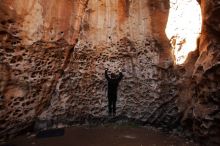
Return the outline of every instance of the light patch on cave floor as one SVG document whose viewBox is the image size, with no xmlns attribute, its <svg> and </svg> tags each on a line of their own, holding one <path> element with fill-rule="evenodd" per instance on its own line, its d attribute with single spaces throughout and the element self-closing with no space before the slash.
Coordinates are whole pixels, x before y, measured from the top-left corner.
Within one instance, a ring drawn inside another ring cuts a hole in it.
<svg viewBox="0 0 220 146">
<path fill-rule="evenodd" d="M 202 21 L 201 14 L 201 10 L 200 6 L 196 0 L 170 0 L 170 7 L 169 16 L 165 32 L 167 36 L 170 41 L 172 47 L 172 51 L 174 55 L 176 64 L 183 64 L 185 61 L 189 53 L 193 51 L 197 48 L 197 40 L 200 34 L 201 30 L 201 25 Z"/>
</svg>

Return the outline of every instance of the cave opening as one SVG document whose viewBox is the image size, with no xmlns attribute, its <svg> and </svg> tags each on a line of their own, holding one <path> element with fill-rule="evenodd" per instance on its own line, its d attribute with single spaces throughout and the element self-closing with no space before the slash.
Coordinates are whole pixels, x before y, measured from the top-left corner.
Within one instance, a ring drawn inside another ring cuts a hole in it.
<svg viewBox="0 0 220 146">
<path fill-rule="evenodd" d="M 197 47 L 198 43 L 197 42 L 199 37 L 201 33 L 202 21 L 201 8 L 197 0 L 170 0 L 170 7 L 167 25 L 165 31 L 167 36 L 170 41 L 173 57 L 174 55 L 174 60 L 175 64 L 179 65 L 183 64 L 186 60 L 188 56 L 189 53 L 196 50 L 198 46 Z"/>
</svg>

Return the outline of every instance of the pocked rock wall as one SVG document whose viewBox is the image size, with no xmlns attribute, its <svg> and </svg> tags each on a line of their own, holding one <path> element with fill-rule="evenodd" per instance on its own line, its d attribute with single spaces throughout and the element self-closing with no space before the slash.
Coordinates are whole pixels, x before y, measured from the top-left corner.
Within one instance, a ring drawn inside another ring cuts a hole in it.
<svg viewBox="0 0 220 146">
<path fill-rule="evenodd" d="M 169 44 L 163 31 L 165 27 L 167 19 L 169 6 L 168 2 L 157 0 L 153 2 L 144 0 L 59 0 L 59 3 L 52 0 L 45 1 L 41 0 L 3 0 L 0 5 L 0 13 L 1 17 L 0 30 L 0 37 L 1 41 L 0 48 L 0 80 L 1 78 L 0 121 L 1 135 L 10 135 L 26 128 L 37 119 L 41 121 L 55 121 L 59 123 L 66 124 L 90 117 L 95 118 L 105 118 L 107 114 L 107 100 L 106 95 L 107 83 L 104 77 L 104 69 L 108 68 L 113 72 L 117 72 L 119 68 L 122 68 L 124 77 L 120 84 L 118 95 L 117 110 L 117 114 L 123 117 L 141 120 L 147 122 L 167 125 L 175 122 L 177 111 L 174 98 L 166 98 L 171 94 L 169 88 L 162 94 L 160 89 L 164 80 L 158 65 L 161 61 L 161 52 L 166 53 L 165 58 L 169 58 L 169 51 L 163 48 Z M 48 125 L 44 125 L 43 128 L 48 128 Z"/>
<path fill-rule="evenodd" d="M 197 50 L 191 53 L 183 66 L 177 68 L 177 74 L 181 77 L 178 82 L 180 89 L 178 96 L 178 105 L 179 109 L 183 114 L 181 121 L 181 123 L 185 129 L 189 130 L 193 135 L 191 136 L 197 137 L 200 142 L 205 145 L 216 146 L 220 144 L 219 137 L 220 139 L 220 133 L 219 120 L 220 116 L 219 95 L 219 74 L 219 42 L 220 44 L 219 36 L 220 32 L 219 23 L 220 25 L 219 13 L 220 9 L 219 8 L 220 0 L 212 1 L 208 1 L 202 0 L 198 2 L 201 4 L 202 16 L 202 20 L 203 22 L 201 35 L 198 41 L 198 46 Z"/>
<path fill-rule="evenodd" d="M 104 69 L 108 68 L 113 72 L 117 72 L 118 68 L 122 68 L 124 76 L 119 88 L 119 98 L 117 104 L 117 112 L 119 116 L 138 120 L 158 126 L 171 128 L 181 126 L 190 133 L 211 145 L 219 145 L 219 86 L 218 82 L 219 74 L 219 36 L 219 21 L 218 17 L 219 9 L 219 1 L 199 1 L 202 9 L 203 26 L 197 51 L 191 53 L 183 66 L 173 66 L 173 60 L 169 49 L 169 44 L 164 31 L 166 26 L 169 9 L 169 2 L 160 0 L 151 1 L 145 0 L 61 0 L 57 1 L 51 0 L 2 0 L 0 6 L 0 109 L 0 136 L 9 136 L 26 128 L 36 121 L 40 121 L 39 128 L 48 128 L 60 124 L 80 123 L 97 119 L 102 122 L 107 114 L 107 102 L 106 93 L 107 85 L 104 75 Z"/>
</svg>

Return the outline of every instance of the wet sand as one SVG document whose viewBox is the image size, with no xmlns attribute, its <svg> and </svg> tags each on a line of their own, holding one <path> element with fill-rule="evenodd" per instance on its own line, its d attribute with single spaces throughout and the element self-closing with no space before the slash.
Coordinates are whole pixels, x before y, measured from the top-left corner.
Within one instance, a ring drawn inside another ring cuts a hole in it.
<svg viewBox="0 0 220 146">
<path fill-rule="evenodd" d="M 169 134 L 163 133 L 151 128 L 141 127 L 129 127 L 111 126 L 107 126 L 89 127 L 83 126 L 85 127 L 74 127 L 66 128 L 63 136 L 56 137 L 42 138 L 38 138 L 35 136 L 28 136 L 26 135 L 20 136 L 10 141 L 9 144 L 12 144 L 14 146 L 200 146 L 183 138 L 182 138 Z"/>
</svg>

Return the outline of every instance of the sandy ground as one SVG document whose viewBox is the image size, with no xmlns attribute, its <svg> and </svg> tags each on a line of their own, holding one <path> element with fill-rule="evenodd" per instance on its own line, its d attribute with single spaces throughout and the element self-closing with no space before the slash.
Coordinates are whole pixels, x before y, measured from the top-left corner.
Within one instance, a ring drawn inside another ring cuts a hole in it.
<svg viewBox="0 0 220 146">
<path fill-rule="evenodd" d="M 83 126 L 85 127 L 76 127 L 66 128 L 64 136 L 45 138 L 38 138 L 33 135 L 26 135 L 20 136 L 14 139 L 9 142 L 10 146 L 199 146 L 196 144 L 188 141 L 183 138 L 177 137 L 170 134 L 165 134 L 151 128 L 141 127 L 129 127 L 111 126 L 107 126 L 89 127 Z"/>
</svg>

